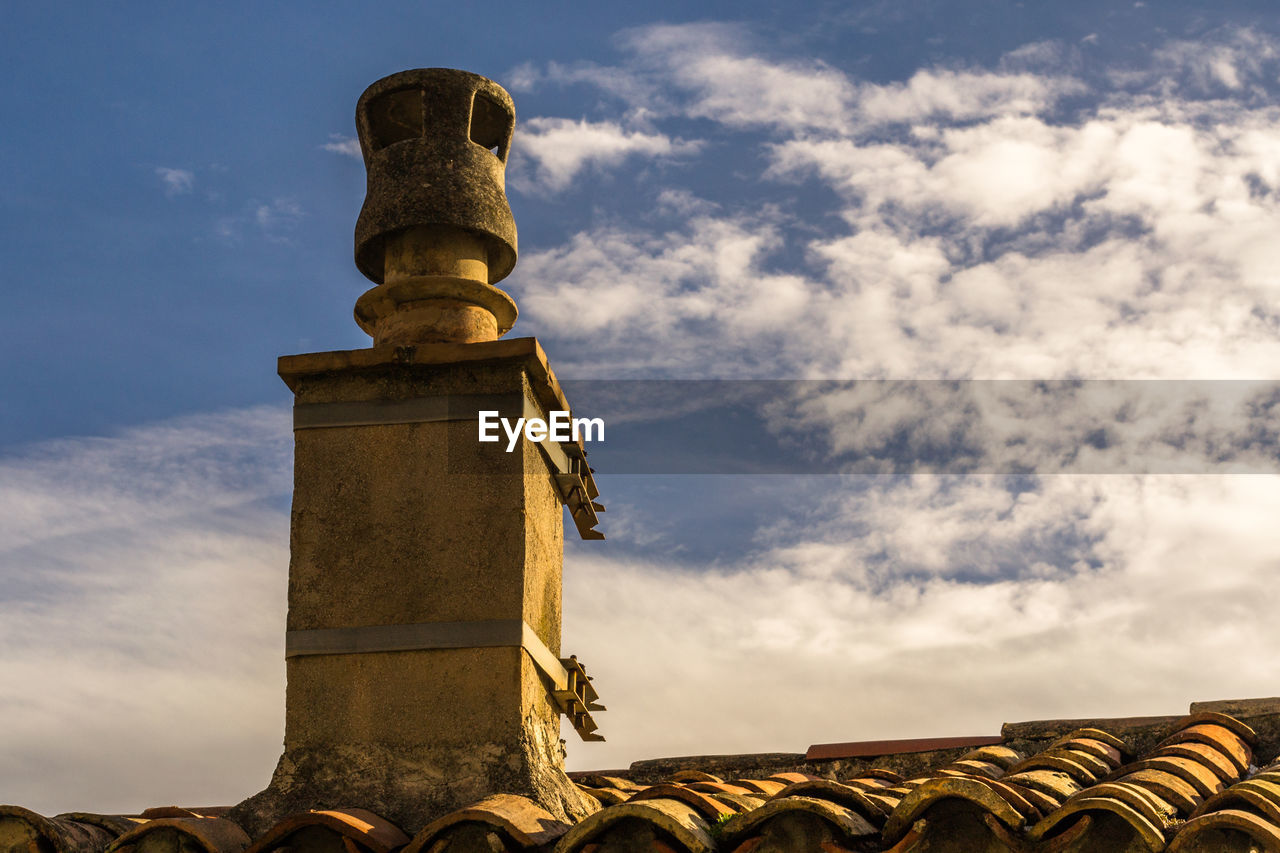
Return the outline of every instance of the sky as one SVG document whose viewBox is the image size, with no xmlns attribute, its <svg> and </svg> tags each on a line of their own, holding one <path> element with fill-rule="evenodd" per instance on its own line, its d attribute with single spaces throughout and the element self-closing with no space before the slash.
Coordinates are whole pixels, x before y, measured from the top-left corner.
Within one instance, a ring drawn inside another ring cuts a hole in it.
<svg viewBox="0 0 1280 853">
<path fill-rule="evenodd" d="M 537 335 L 578 408 L 605 414 L 607 442 L 595 452 L 606 542 L 566 542 L 564 647 L 586 663 L 609 710 L 598 717 L 605 744 L 568 743 L 568 767 L 590 770 L 672 755 L 802 751 L 815 742 L 996 733 L 1005 720 L 1181 713 L 1190 701 L 1280 695 L 1276 669 L 1280 402 L 1280 19 L 1261 1 L 1017 3 L 993 0 L 682 4 L 6 3 L 0 83 L 0 242 L 6 307 L 0 325 L 0 800 L 48 813 L 234 803 L 266 786 L 283 738 L 283 636 L 291 474 L 290 394 L 274 373 L 278 355 L 368 346 L 350 311 L 369 284 L 352 264 L 352 232 L 365 184 L 352 124 L 355 101 L 369 82 L 407 67 L 459 67 L 494 78 L 514 96 L 518 118 L 506 182 L 520 237 L 520 263 L 503 285 L 522 311 L 513 335 Z"/>
</svg>

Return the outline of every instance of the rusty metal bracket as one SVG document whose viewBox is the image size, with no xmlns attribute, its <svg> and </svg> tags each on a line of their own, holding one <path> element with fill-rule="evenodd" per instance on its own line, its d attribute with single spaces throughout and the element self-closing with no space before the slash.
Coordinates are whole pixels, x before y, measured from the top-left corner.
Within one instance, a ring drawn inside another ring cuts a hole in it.
<svg viewBox="0 0 1280 853">
<path fill-rule="evenodd" d="M 565 688 L 550 691 L 559 706 L 561 713 L 565 715 L 583 741 L 605 741 L 604 737 L 595 733 L 598 727 L 591 715 L 590 711 L 603 711 L 607 709 L 598 702 L 599 696 L 586 673 L 585 667 L 577 660 L 576 656 L 559 659 L 567 675 Z"/>
<path fill-rule="evenodd" d="M 524 650 L 538 669 L 550 682 L 549 692 L 558 710 L 565 715 L 584 741 L 603 741 L 603 737 L 595 733 L 598 727 L 590 712 L 605 710 L 583 667 L 575 657 L 560 659 L 543 643 L 531 626 L 519 619 L 458 622 L 411 623 L 395 625 L 295 630 L 286 632 L 285 658 L 321 655 L 450 649 L 518 647 Z"/>
<path fill-rule="evenodd" d="M 579 441 L 555 442 L 549 438 L 536 442 L 552 472 L 554 480 L 562 502 L 566 505 L 582 540 L 604 540 L 604 534 L 594 529 L 599 523 L 598 513 L 606 510 L 598 501 L 599 492 L 593 477 L 593 471 L 586 462 L 586 450 Z M 525 396 L 523 411 L 523 418 L 542 417 L 542 411 L 533 401 Z"/>
</svg>

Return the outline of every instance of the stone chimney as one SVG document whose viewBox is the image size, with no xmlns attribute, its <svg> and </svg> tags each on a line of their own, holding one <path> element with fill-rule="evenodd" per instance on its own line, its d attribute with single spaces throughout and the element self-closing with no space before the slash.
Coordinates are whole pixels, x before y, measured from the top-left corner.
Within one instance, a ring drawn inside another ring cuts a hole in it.
<svg viewBox="0 0 1280 853">
<path fill-rule="evenodd" d="M 536 339 L 498 340 L 516 321 L 515 301 L 495 286 L 516 262 L 516 229 L 504 192 L 504 171 L 514 128 L 514 105 L 505 90 L 486 78 L 453 69 L 424 69 L 401 72 L 373 83 L 357 103 L 357 125 L 369 182 L 355 234 L 355 265 L 377 285 L 356 300 L 356 321 L 374 340 L 369 349 L 281 357 L 278 372 L 294 393 L 295 465 L 286 645 L 287 680 L 284 752 L 268 788 L 235 808 L 234 815 L 255 837 L 288 814 L 312 809 L 363 807 L 414 833 L 433 818 L 493 793 L 525 794 L 560 819 L 578 819 L 593 808 L 563 773 L 559 717 L 564 713 L 584 739 L 595 739 L 595 693 L 577 659 L 561 657 L 561 580 L 565 505 L 580 536 L 596 540 L 597 492 L 580 443 L 520 438 L 516 447 L 478 441 L 478 412 L 541 417 L 570 409 Z"/>
</svg>

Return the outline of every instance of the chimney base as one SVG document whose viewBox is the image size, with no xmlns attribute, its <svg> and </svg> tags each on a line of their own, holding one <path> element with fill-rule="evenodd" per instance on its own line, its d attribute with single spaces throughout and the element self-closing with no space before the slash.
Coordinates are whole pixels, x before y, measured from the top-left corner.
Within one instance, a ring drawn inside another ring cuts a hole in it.
<svg viewBox="0 0 1280 853">
<path fill-rule="evenodd" d="M 240 824 L 252 838 L 259 838 L 287 816 L 314 810 L 362 808 L 391 821 L 411 837 L 435 819 L 499 792 L 527 796 L 559 820 L 574 824 L 598 809 L 598 805 L 584 795 L 559 767 L 561 744 L 524 736 L 516 743 L 490 743 L 463 750 L 451 747 L 406 749 L 364 744 L 305 747 L 284 752 L 266 789 L 235 806 L 228 817 Z M 525 731 L 530 734 L 540 727 L 530 724 Z"/>
</svg>

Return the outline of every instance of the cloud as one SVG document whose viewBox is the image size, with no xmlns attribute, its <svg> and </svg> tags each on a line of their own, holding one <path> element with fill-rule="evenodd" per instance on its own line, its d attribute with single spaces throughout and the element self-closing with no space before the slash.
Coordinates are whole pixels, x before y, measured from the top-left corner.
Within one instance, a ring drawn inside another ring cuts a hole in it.
<svg viewBox="0 0 1280 853">
<path fill-rule="evenodd" d="M 165 194 L 171 197 L 192 192 L 195 178 L 193 172 L 184 169 L 157 167 L 154 172 L 160 179 L 164 187 Z"/>
<path fill-rule="evenodd" d="M 750 35 L 737 26 L 654 26 L 626 35 L 624 72 L 666 87 L 668 100 L 643 103 L 655 128 L 696 117 L 715 123 L 705 136 L 715 151 L 756 148 L 766 199 L 789 199 L 786 214 L 762 204 L 754 211 L 664 204 L 657 226 L 602 224 L 557 247 L 526 254 L 521 270 L 529 296 L 522 303 L 525 321 L 543 333 L 574 341 L 607 330 L 581 362 L 592 371 L 610 363 L 638 370 L 637 352 L 656 370 L 693 369 L 698 376 L 740 376 L 757 364 L 771 376 L 1010 378 L 1261 378 L 1280 355 L 1276 233 L 1280 233 L 1280 110 L 1247 97 L 1228 101 L 1158 84 L 1172 61 L 1199 68 L 1183 42 L 1169 42 L 1148 54 L 1143 80 L 1092 90 L 1054 65 L 1073 62 L 1059 45 L 1039 43 L 1006 55 L 997 69 L 925 67 L 901 82 L 868 83 L 827 65 L 752 55 Z M 1269 57 L 1271 41 L 1249 31 L 1232 30 L 1200 50 L 1231 49 L 1238 70 L 1246 52 Z M 691 160 L 704 177 L 718 166 L 704 157 Z M 567 174 L 582 149 L 570 146 L 564 154 Z M 654 195 L 673 200 L 672 187 L 660 186 Z M 1075 99 L 1071 114 L 1059 112 L 1067 96 Z M 583 310 L 562 312 L 566 298 Z M 1113 78 L 1095 73 L 1091 87 Z"/>
<path fill-rule="evenodd" d="M 593 555 L 575 548 L 566 571 L 566 647 L 587 663 L 609 712 L 600 718 L 606 744 L 568 744 L 571 768 L 605 768 L 653 756 L 803 750 L 811 743 L 895 737 L 996 734 L 1004 720 L 1170 713 L 1205 698 L 1256 695 L 1270 677 L 1266 662 L 1239 656 L 1238 649 L 1280 642 L 1273 615 L 1278 595 L 1266 580 L 1280 565 L 1280 549 L 1269 531 L 1268 508 L 1280 499 L 1280 478 L 1056 477 L 1015 488 L 1002 478 L 918 477 L 853 493 L 772 480 L 774 495 L 809 512 L 791 515 L 750 558 L 729 569 Z M 690 484 L 710 502 L 718 489 L 741 490 L 737 477 L 720 485 Z M 716 701 L 688 704 L 690 685 Z"/>
<path fill-rule="evenodd" d="M 286 244 L 290 243 L 289 233 L 306 214 L 300 204 L 290 198 L 278 198 L 268 202 L 250 201 L 240 213 L 219 218 L 214 226 L 217 235 L 228 242 L 235 243 L 243 239 L 246 229 L 251 229 L 269 242 Z"/>
<path fill-rule="evenodd" d="M 625 130 L 616 123 L 539 117 L 527 120 L 521 127 L 518 145 L 521 157 L 533 161 L 535 172 L 531 181 L 517 173 L 512 180 L 515 188 L 530 192 L 540 189 L 553 192 L 565 190 L 577 175 L 588 167 L 603 169 L 635 157 L 660 158 L 678 157 L 695 153 L 701 146 L 699 142 L 672 138 L 664 134 Z"/>
<path fill-rule="evenodd" d="M 330 134 L 331 141 L 320 146 L 322 150 L 340 154 L 362 160 L 362 153 L 358 139 L 337 134 Z"/>
<path fill-rule="evenodd" d="M 683 478 L 658 512 L 696 518 L 731 501 L 758 509 L 767 521 L 749 534 L 743 556 L 732 561 L 649 559 L 596 543 L 571 545 L 565 573 L 566 650 L 586 661 L 610 710 L 600 718 L 608 743 L 569 743 L 570 767 L 597 768 L 666 755 L 804 749 L 809 743 L 880 737 L 995 733 L 1002 721 L 1019 718 L 1166 713 L 1196 699 L 1255 694 L 1269 663 L 1240 657 L 1235 650 L 1276 644 L 1274 573 L 1280 566 L 1280 548 L 1269 531 L 1280 479 L 1256 477 L 916 477 L 904 478 L 769 478 L 765 489 L 740 478 Z M 6 714 L 0 756 L 12 771 L 5 797 L 48 814 L 79 808 L 126 812 L 161 803 L 232 803 L 264 786 L 279 750 L 284 677 L 280 657 L 287 559 L 288 412 L 259 407 L 141 426 L 115 436 L 41 443 L 0 461 L 3 596 L 0 600 L 0 704 Z M 715 702 L 684 702 L 692 689 L 717 697 Z M 644 509 L 632 507 L 630 523 L 644 533 Z"/>
<path fill-rule="evenodd" d="M 552 60 L 541 66 L 529 62 L 523 63 L 510 70 L 502 81 L 513 92 L 531 92 L 546 86 L 587 86 L 618 99 L 632 107 L 633 112 L 641 114 L 654 108 L 664 97 L 655 81 L 634 73 L 631 69 L 588 62 L 563 63 Z"/>
<path fill-rule="evenodd" d="M 277 199 L 269 203 L 256 205 L 254 209 L 253 218 L 258 227 L 265 231 L 272 231 L 296 223 L 303 215 L 303 211 L 298 203 L 290 199 Z"/>
<path fill-rule="evenodd" d="M 1280 385 L 1274 382 L 1178 382 L 1073 381 L 939 382 L 892 381 L 884 382 L 768 383 L 772 395 L 756 400 L 772 434 L 780 438 L 778 450 L 769 454 L 786 471 L 790 444 L 809 451 L 820 463 L 818 470 L 869 473 L 935 472 L 956 473 L 1157 473 L 1180 474 L 1279 473 Z"/>
<path fill-rule="evenodd" d="M 1123 88 L 1149 91 L 1166 97 L 1209 98 L 1233 98 L 1261 104 L 1271 102 L 1280 70 L 1280 42 L 1272 35 L 1249 27 L 1226 26 L 1193 40 L 1173 39 L 1153 49 L 1150 62 L 1147 66 L 1115 68 L 1110 79 Z"/>
<path fill-rule="evenodd" d="M 530 90 L 547 84 L 592 86 L 624 101 L 633 115 L 653 119 L 669 116 L 708 119 L 735 129 L 763 128 L 785 133 L 851 134 L 889 125 L 936 119 L 967 120 L 993 116 L 1034 113 L 1084 89 L 1082 83 L 1068 76 L 1028 74 L 1023 68 L 1045 66 L 1062 52 L 1048 42 L 1006 56 L 1010 71 L 973 71 L 943 68 L 921 69 L 906 81 L 881 84 L 858 81 L 840 69 L 819 61 L 779 60 L 760 55 L 759 42 L 745 27 L 720 23 L 648 26 L 624 32 L 619 41 L 633 59 L 621 67 L 548 63 L 544 70 L 526 63 L 511 73 L 519 88 Z"/>
<path fill-rule="evenodd" d="M 858 88 L 855 107 L 860 124 L 871 126 L 937 120 L 958 121 L 993 118 L 1001 116 L 1034 114 L 1048 109 L 1062 97 L 1082 91 L 1082 84 L 1069 78 L 1044 77 L 1026 73 L 1001 73 L 960 71 L 945 69 L 925 69 L 917 72 L 906 82 L 883 85 L 863 84 Z"/>
<path fill-rule="evenodd" d="M 679 105 L 680 112 L 691 117 L 706 118 L 734 127 L 769 125 L 792 129 L 847 129 L 848 111 L 856 90 L 845 74 L 820 62 L 772 61 L 751 54 L 747 49 L 750 39 L 742 27 L 710 23 L 686 25 L 658 25 L 629 32 L 622 43 L 637 56 L 641 69 L 681 91 L 688 98 Z"/>
<path fill-rule="evenodd" d="M 1276 354 L 1274 234 L 1280 218 L 1271 182 L 1275 170 L 1271 152 L 1280 137 L 1280 117 L 1270 109 L 1223 114 L 1171 104 L 1127 111 L 1104 109 L 1072 126 L 1053 125 L 1037 117 L 999 118 L 975 126 L 947 129 L 922 142 L 791 141 L 776 146 L 773 173 L 780 177 L 816 176 L 844 195 L 851 234 L 810 243 L 814 256 L 825 260 L 843 328 L 832 332 L 851 355 L 865 339 L 894 359 L 897 375 L 1239 377 L 1261 376 Z M 855 356 L 848 368 L 877 371 L 887 367 Z"/>
<path fill-rule="evenodd" d="M 923 67 L 901 81 L 870 82 L 815 60 L 770 57 L 741 27 L 654 27 L 626 35 L 620 72 L 665 94 L 630 102 L 658 127 L 702 119 L 710 146 L 757 146 L 772 197 L 818 189 L 832 194 L 824 206 L 808 197 L 802 221 L 775 208 L 666 204 L 661 224 L 599 225 L 522 259 L 524 320 L 557 344 L 564 371 L 579 376 L 935 377 L 1272 378 L 1280 355 L 1275 236 L 1280 230 L 1280 113 L 1269 99 L 1271 39 L 1235 30 L 1198 42 L 1168 41 L 1143 57 L 1085 78 L 1075 48 L 1041 43 L 1007 55 L 996 68 Z M 1236 650 L 1277 642 L 1271 577 L 1280 561 L 1266 512 L 1280 497 L 1276 476 L 1113 476 L 967 477 L 771 478 L 771 521 L 737 532 L 746 554 L 727 563 L 652 558 L 644 510 L 631 501 L 620 554 L 571 548 L 566 576 L 566 645 L 589 665 L 607 705 L 602 746 L 570 744 L 571 767 L 613 767 L 656 755 L 803 749 L 808 743 L 878 737 L 994 733 L 1006 719 L 1168 713 L 1196 699 L 1256 695 L 1271 674 Z M 1106 448 L 1117 455 L 1150 452 L 1161 442 L 1209 458 L 1276 428 L 1273 414 L 1219 416 L 1206 407 L 1161 414 L 1158 400 L 1127 401 L 1133 432 Z M 871 428 L 845 440 L 950 442 L 964 414 L 956 401 L 863 399 L 854 407 Z M 971 435 L 976 452 L 1017 449 L 1020 429 L 1075 436 L 1069 444 L 1088 446 L 1089 421 L 1117 417 L 1104 395 L 1074 407 L 994 406 L 993 434 Z M 686 477 L 677 490 L 686 513 L 740 499 L 750 480 Z M 852 410 L 827 394 L 784 410 L 780 422 L 834 429 Z M 718 701 L 688 706 L 689 684 Z M 667 505 L 650 511 L 658 525 L 672 523 Z"/>
<path fill-rule="evenodd" d="M 265 407 L 195 416 L 130 429 L 112 437 L 64 439 L 35 445 L 0 459 L 0 647 L 0 703 L 6 723 L 0 736 L 0 762 L 7 768 L 5 798 L 49 814 L 80 807 L 125 814 L 159 803 L 233 802 L 265 784 L 279 750 L 283 675 L 281 648 L 288 549 L 285 498 L 290 488 L 288 411 Z"/>
<path fill-rule="evenodd" d="M 526 256 L 521 263 L 521 305 L 534 328 L 547 330 L 565 343 L 564 353 L 583 352 L 583 362 L 576 365 L 578 377 L 593 375 L 618 378 L 638 369 L 648 376 L 665 374 L 743 376 L 754 370 L 787 371 L 798 360 L 787 352 L 796 343 L 791 334 L 816 299 L 810 283 L 801 275 L 774 273 L 760 263 L 763 258 L 780 247 L 781 235 L 774 216 L 767 210 L 757 215 L 732 217 L 693 216 L 681 230 L 652 235 L 602 228 L 578 234 L 563 246 Z M 713 341 L 724 347 L 712 360 L 704 356 Z M 563 312 L 563 305 L 577 306 L 573 312 Z"/>
</svg>

